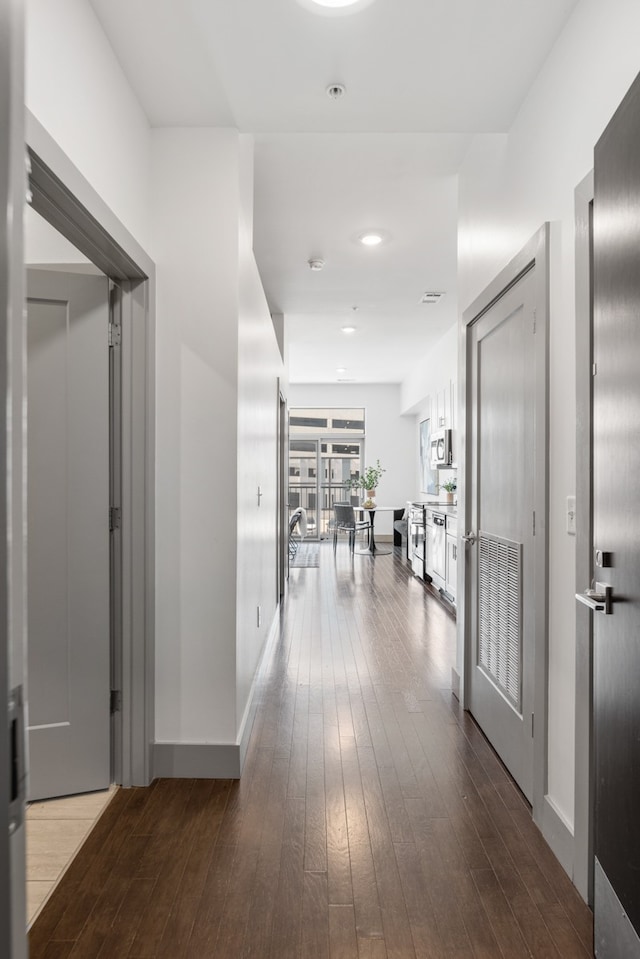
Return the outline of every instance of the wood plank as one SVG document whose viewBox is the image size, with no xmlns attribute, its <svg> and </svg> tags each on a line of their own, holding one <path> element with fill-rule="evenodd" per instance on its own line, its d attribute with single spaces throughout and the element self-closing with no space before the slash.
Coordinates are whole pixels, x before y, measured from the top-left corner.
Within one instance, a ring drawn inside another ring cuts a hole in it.
<svg viewBox="0 0 640 959">
<path fill-rule="evenodd" d="M 32 959 L 118 959 L 228 959 L 505 959 L 536 956 L 582 959 L 591 955 L 592 917 L 532 821 L 529 808 L 471 718 L 462 711 L 447 688 L 455 652 L 455 623 L 398 558 L 360 562 L 321 546 L 321 568 L 292 570 L 279 639 L 273 644 L 256 684 L 256 715 L 241 781 L 159 780 L 147 789 L 119 790 L 29 933 Z"/>
<path fill-rule="evenodd" d="M 326 875 L 321 873 L 304 872 L 302 918 L 300 933 L 300 942 L 298 954 L 301 959 L 329 959 L 329 910 Z"/>
<path fill-rule="evenodd" d="M 355 917 L 353 906 L 347 905 L 329 905 L 329 946 L 331 959 L 358 959 L 358 944 L 356 932 Z"/>
<path fill-rule="evenodd" d="M 277 894 L 274 906 L 270 950 L 269 954 L 272 959 L 294 959 L 297 955 L 302 917 L 302 900 L 304 876 L 304 839 L 305 805 L 304 799 L 290 799 L 287 804 L 279 875 L 277 885 Z"/>
<path fill-rule="evenodd" d="M 383 939 L 366 939 L 358 938 L 358 959 L 388 959 L 386 945 Z"/>
</svg>

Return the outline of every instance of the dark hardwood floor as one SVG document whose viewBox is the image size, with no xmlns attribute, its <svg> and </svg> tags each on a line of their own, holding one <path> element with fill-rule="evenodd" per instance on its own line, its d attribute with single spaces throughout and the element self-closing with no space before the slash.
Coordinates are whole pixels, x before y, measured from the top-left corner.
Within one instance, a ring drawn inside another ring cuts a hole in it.
<svg viewBox="0 0 640 959">
<path fill-rule="evenodd" d="M 341 542 L 335 562 L 330 546 L 322 546 L 320 568 L 293 569 L 279 636 L 264 664 L 259 691 L 259 704 L 242 781 L 158 780 L 147 789 L 119 790 L 29 933 L 32 959 L 243 959 L 478 959 L 552 957 L 583 959 L 592 955 L 592 916 L 531 821 L 529 808 L 471 719 L 460 710 L 449 689 L 456 628 L 449 614 L 412 577 L 398 556 L 351 557 Z"/>
</svg>

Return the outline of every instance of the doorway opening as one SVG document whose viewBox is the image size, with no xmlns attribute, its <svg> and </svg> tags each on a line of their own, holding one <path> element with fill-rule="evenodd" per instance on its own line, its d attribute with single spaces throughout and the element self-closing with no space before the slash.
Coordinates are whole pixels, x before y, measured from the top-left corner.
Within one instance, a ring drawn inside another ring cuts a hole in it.
<svg viewBox="0 0 640 959">
<path fill-rule="evenodd" d="M 120 543 L 114 513 L 120 506 L 118 390 L 120 385 L 120 348 L 115 335 L 110 335 L 116 318 L 108 278 L 38 214 L 28 208 L 25 220 L 25 257 L 27 269 L 27 552 L 29 751 L 29 802 L 108 788 L 116 776 L 111 717 L 111 690 L 120 689 L 119 663 L 120 629 L 116 592 L 121 573 Z"/>
<path fill-rule="evenodd" d="M 315 540 L 328 539 L 331 533 L 333 520 L 333 507 L 335 502 L 349 502 L 360 506 L 360 499 L 356 490 L 350 489 L 348 484 L 362 475 L 364 460 L 365 412 L 363 408 L 347 409 L 304 408 L 291 410 L 289 421 L 289 509 L 293 510 L 301 507 L 306 510 L 307 530 L 306 537 Z"/>
<path fill-rule="evenodd" d="M 101 545 L 102 570 L 106 569 L 106 613 L 102 618 L 106 628 L 106 647 L 99 645 L 107 673 L 100 681 L 106 689 L 106 736 L 106 788 L 112 781 L 124 786 L 148 785 L 152 776 L 151 759 L 154 736 L 154 485 L 155 442 L 154 329 L 155 315 L 154 264 L 36 120 L 27 115 L 27 139 L 30 164 L 29 183 L 33 211 L 44 219 L 37 227 L 56 246 L 69 241 L 62 256 L 46 253 L 44 242 L 37 256 L 27 246 L 27 259 L 47 269 L 38 271 L 38 283 L 44 277 L 52 284 L 81 280 L 96 280 L 104 291 L 104 353 L 99 374 L 102 383 L 101 410 L 100 479 L 74 481 L 79 489 L 100 484 L 107 546 Z M 52 322 L 39 317 L 43 339 L 52 344 L 51 329 L 57 324 L 66 339 L 64 348 L 55 347 L 59 362 L 66 364 L 73 311 L 64 295 L 40 289 L 34 298 L 39 312 L 43 305 L 53 305 Z M 87 446 L 93 429 L 91 423 L 80 444 L 80 457 L 90 467 L 92 455 Z M 54 734 L 65 722 L 39 722 Z M 46 379 L 41 407 L 46 411 Z M 88 375 L 79 363 L 80 377 Z M 64 438 L 70 447 L 77 439 Z"/>
</svg>

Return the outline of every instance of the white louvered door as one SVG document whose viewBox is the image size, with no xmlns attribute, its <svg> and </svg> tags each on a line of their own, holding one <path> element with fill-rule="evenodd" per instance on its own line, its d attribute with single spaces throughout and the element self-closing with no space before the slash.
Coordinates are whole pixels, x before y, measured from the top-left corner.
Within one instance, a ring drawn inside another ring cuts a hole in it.
<svg viewBox="0 0 640 959">
<path fill-rule="evenodd" d="M 470 347 L 471 395 L 473 399 L 471 442 L 471 515 L 477 542 L 469 551 L 472 582 L 471 599 L 472 660 L 468 677 L 470 710 L 530 802 L 533 796 L 533 684 L 534 674 L 533 561 L 534 387 L 535 383 L 533 294 L 535 266 L 527 273 L 486 311 L 471 328 Z"/>
</svg>

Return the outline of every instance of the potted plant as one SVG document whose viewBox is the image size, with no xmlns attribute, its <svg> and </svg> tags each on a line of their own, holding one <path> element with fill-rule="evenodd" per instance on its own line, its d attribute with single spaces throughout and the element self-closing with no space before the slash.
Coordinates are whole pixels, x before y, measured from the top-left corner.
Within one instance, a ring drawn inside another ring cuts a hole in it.
<svg viewBox="0 0 640 959">
<path fill-rule="evenodd" d="M 449 478 L 439 485 L 441 493 L 444 491 L 444 502 L 453 504 L 454 493 L 457 488 L 457 482 L 455 478 Z"/>
<path fill-rule="evenodd" d="M 386 470 L 381 467 L 380 460 L 378 459 L 375 466 L 370 466 L 366 467 L 362 475 L 350 479 L 345 481 L 345 486 L 350 489 L 362 489 L 366 494 L 366 500 L 363 505 L 368 508 L 372 508 L 375 504 L 373 503 L 376 493 L 376 487 L 382 475 Z"/>
</svg>

